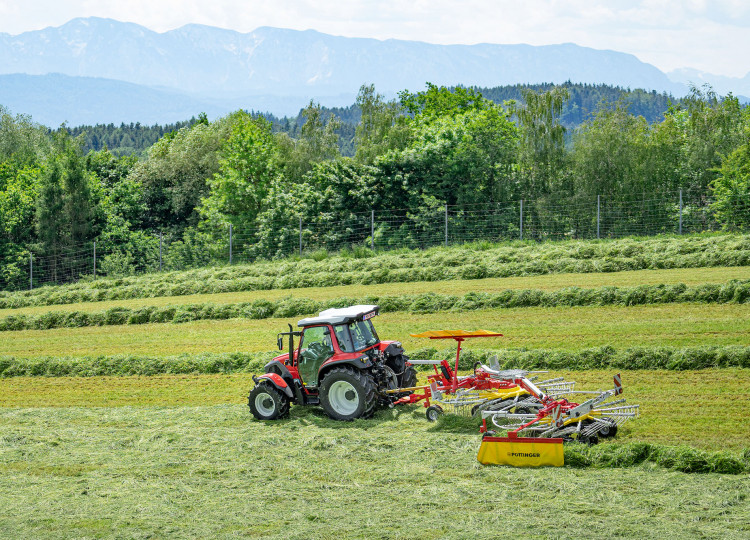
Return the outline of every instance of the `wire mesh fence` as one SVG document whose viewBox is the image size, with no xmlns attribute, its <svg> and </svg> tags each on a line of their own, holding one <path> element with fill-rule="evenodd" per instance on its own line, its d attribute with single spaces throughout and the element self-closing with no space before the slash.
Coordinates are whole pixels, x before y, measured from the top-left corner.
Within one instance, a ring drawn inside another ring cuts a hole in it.
<svg viewBox="0 0 750 540">
<path fill-rule="evenodd" d="M 750 219 L 750 200 L 736 199 L 722 224 L 718 221 L 711 197 L 706 193 L 678 192 L 614 201 L 599 196 L 564 199 L 557 198 L 421 208 L 417 211 L 401 209 L 352 213 L 341 221 L 326 213 L 309 220 L 293 217 L 286 222 L 268 223 L 256 228 L 227 227 L 194 231 L 179 238 L 158 232 L 146 233 L 136 247 L 116 241 L 97 241 L 70 246 L 46 253 L 32 247 L 14 261 L 0 260 L 0 290 L 16 290 L 106 276 L 118 276 L 158 271 L 179 270 L 214 265 L 247 263 L 260 259 L 352 249 L 389 250 L 403 248 L 418 249 L 480 241 L 497 242 L 515 239 L 537 241 L 573 239 L 600 239 L 667 234 L 684 234 L 720 230 L 727 225 L 736 230 L 746 230 Z"/>
</svg>

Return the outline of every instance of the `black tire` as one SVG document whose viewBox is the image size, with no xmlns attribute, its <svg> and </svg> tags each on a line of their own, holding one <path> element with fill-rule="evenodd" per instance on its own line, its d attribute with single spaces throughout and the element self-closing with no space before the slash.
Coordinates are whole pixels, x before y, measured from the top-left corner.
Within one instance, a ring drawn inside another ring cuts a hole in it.
<svg viewBox="0 0 750 540">
<path fill-rule="evenodd" d="M 610 438 L 616 435 L 618 430 L 618 426 L 612 421 L 608 418 L 601 419 L 608 423 L 606 426 L 602 426 L 597 433 L 598 436 L 602 438 Z"/>
<path fill-rule="evenodd" d="M 377 401 L 376 386 L 371 374 L 350 367 L 334 368 L 326 374 L 319 388 L 320 403 L 326 412 L 332 419 L 347 421 L 370 416 L 373 412 Z"/>
<path fill-rule="evenodd" d="M 259 420 L 273 420 L 285 417 L 289 412 L 289 401 L 287 397 L 279 392 L 276 388 L 268 384 L 258 384 L 249 394 L 248 399 L 248 403 L 251 413 Z"/>
<path fill-rule="evenodd" d="M 417 372 L 413 366 L 407 366 L 402 374 L 400 378 L 400 388 L 411 388 L 417 386 Z M 408 392 L 407 395 L 413 392 Z"/>
<path fill-rule="evenodd" d="M 578 440 L 583 443 L 592 446 L 598 444 L 599 440 L 599 438 L 595 435 L 591 435 L 587 437 L 583 437 Z"/>
<path fill-rule="evenodd" d="M 439 417 L 444 413 L 441 407 L 437 405 L 430 405 L 426 410 L 426 417 L 429 422 L 433 422 L 437 421 Z"/>
</svg>

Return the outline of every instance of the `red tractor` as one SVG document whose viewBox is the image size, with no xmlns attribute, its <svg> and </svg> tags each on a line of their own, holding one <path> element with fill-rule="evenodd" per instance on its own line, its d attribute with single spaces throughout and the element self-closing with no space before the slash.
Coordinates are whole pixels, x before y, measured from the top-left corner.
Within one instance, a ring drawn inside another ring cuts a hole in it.
<svg viewBox="0 0 750 540">
<path fill-rule="evenodd" d="M 378 406 L 390 406 L 409 392 L 386 392 L 401 388 L 410 388 L 416 385 L 417 375 L 399 341 L 380 341 L 371 320 L 379 311 L 378 305 L 357 305 L 349 307 L 324 310 L 316 317 L 307 318 L 297 322 L 302 331 L 294 331 L 290 323 L 289 331 L 277 334 L 278 350 L 283 350 L 284 337 L 288 337 L 289 353 L 277 356 L 265 366 L 265 374 L 253 378 L 256 385 L 250 392 L 248 400 L 250 411 L 258 420 L 273 420 L 287 415 L 291 403 L 302 405 L 321 405 L 331 418 L 339 420 L 351 420 L 372 415 Z M 298 348 L 294 347 L 294 337 L 300 337 Z"/>
</svg>

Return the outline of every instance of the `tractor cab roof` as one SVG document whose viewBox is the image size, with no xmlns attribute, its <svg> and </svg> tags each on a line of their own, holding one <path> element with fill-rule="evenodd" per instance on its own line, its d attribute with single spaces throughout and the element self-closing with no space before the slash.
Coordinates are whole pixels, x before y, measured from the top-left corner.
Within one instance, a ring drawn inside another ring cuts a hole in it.
<svg viewBox="0 0 750 540">
<path fill-rule="evenodd" d="M 334 308 L 325 310 L 319 313 L 319 316 L 302 319 L 297 323 L 299 327 L 304 327 L 323 324 L 329 324 L 333 325 L 340 324 L 348 324 L 355 321 L 362 320 L 367 320 L 379 314 L 379 305 L 356 305 L 344 308 Z"/>
</svg>

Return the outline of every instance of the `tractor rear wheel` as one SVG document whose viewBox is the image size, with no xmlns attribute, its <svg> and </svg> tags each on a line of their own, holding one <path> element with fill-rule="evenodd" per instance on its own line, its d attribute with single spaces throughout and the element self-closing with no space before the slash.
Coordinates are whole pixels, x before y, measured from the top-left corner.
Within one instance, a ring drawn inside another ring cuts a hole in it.
<svg viewBox="0 0 750 540">
<path fill-rule="evenodd" d="M 258 384 L 249 394 L 248 403 L 251 413 L 259 420 L 274 420 L 288 415 L 289 411 L 289 399 L 275 388 L 268 384 Z"/>
<path fill-rule="evenodd" d="M 407 366 L 404 371 L 401 375 L 400 388 L 411 388 L 417 386 L 417 372 L 413 366 Z"/>
<path fill-rule="evenodd" d="M 370 374 L 351 367 L 334 368 L 326 374 L 319 388 L 320 403 L 328 415 L 333 419 L 346 421 L 371 415 L 376 404 L 376 385 Z"/>
</svg>

